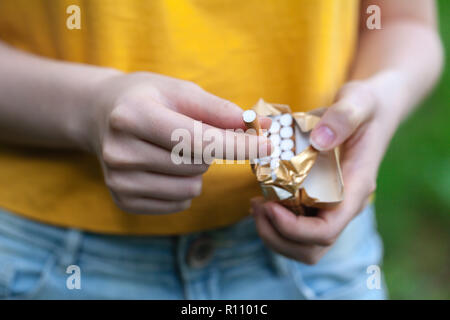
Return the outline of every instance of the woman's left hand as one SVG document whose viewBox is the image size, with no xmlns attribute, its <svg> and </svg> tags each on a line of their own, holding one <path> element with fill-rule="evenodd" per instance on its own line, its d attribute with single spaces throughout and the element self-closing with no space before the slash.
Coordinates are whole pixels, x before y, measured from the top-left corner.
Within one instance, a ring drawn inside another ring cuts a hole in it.
<svg viewBox="0 0 450 320">
<path fill-rule="evenodd" d="M 327 252 L 350 221 L 368 204 L 369 198 L 375 190 L 378 168 L 396 126 L 396 122 L 389 118 L 389 114 L 377 101 L 377 94 L 372 88 L 370 81 L 354 81 L 347 84 L 341 89 L 334 104 L 329 108 L 311 134 L 311 144 L 317 149 L 323 151 L 332 149 L 337 146 L 342 144 L 343 148 L 342 168 L 345 187 L 345 199 L 338 206 L 331 209 L 318 211 L 317 216 L 297 216 L 284 207 L 274 202 L 266 202 L 261 198 L 252 199 L 252 211 L 260 236 L 267 245 L 276 251 L 286 256 L 308 264 L 315 264 Z"/>
<path fill-rule="evenodd" d="M 361 4 L 361 20 L 358 45 L 349 75 L 353 79 L 365 79 L 350 82 L 341 89 L 334 104 L 329 108 L 311 135 L 311 144 L 319 150 L 329 150 L 342 143 L 343 149 L 342 169 L 345 187 L 345 199 L 336 208 L 321 211 L 314 217 L 296 216 L 285 208 L 273 202 L 264 203 L 261 199 L 255 199 L 252 204 L 256 224 L 261 237 L 271 247 L 282 254 L 309 264 L 314 264 L 323 256 L 347 225 L 364 207 L 375 188 L 378 168 L 391 138 L 400 122 L 425 96 L 432 88 L 438 79 L 444 62 L 444 53 L 437 26 L 435 1 L 414 0 L 378 1 L 377 5 L 383 13 L 383 28 L 375 30 L 368 29 L 366 23 L 368 6 L 374 1 L 364 0 Z"/>
</svg>

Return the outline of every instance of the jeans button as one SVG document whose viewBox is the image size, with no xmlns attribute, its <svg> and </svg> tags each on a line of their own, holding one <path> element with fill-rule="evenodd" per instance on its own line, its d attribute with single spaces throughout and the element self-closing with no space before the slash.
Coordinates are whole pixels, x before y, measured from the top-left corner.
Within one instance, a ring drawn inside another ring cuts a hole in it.
<svg viewBox="0 0 450 320">
<path fill-rule="evenodd" d="M 193 241 L 188 250 L 186 259 L 189 266 L 193 268 L 201 268 L 205 266 L 211 259 L 213 255 L 214 251 L 214 247 L 212 238 L 205 235 Z"/>
</svg>

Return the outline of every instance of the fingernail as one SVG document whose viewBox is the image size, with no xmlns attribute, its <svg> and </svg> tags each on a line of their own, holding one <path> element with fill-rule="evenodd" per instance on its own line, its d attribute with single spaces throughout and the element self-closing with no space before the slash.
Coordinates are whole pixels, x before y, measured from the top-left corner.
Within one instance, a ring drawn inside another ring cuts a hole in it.
<svg viewBox="0 0 450 320">
<path fill-rule="evenodd" d="M 328 126 L 322 125 L 321 126 L 314 130 L 311 135 L 310 140 L 311 145 L 318 150 L 324 150 L 328 148 L 334 141 L 336 139 L 336 135 Z"/>
</svg>

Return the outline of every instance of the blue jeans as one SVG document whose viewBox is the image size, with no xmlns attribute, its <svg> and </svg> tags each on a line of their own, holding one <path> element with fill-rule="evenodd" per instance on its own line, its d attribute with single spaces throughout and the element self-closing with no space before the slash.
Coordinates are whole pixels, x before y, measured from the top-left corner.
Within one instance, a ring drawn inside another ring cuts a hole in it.
<svg viewBox="0 0 450 320">
<path fill-rule="evenodd" d="M 46 225 L 25 219 L 0 210 L 0 299 L 7 299 L 318 299 L 385 299 L 385 288 L 381 280 L 381 288 L 367 285 L 367 279 L 372 275 L 367 272 L 370 265 L 380 265 L 382 256 L 382 244 L 376 230 L 373 207 L 368 207 L 350 223 L 329 252 L 313 267 L 282 257 L 265 247 L 258 236 L 252 218 L 247 218 L 235 225 L 220 229 L 180 236 L 155 237 L 151 236 L 125 236 L 103 235 Z"/>
</svg>

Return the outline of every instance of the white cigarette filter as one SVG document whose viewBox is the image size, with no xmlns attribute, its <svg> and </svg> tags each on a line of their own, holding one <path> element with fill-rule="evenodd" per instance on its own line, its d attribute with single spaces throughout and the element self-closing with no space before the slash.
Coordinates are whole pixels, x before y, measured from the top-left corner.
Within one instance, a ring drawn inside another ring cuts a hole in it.
<svg viewBox="0 0 450 320">
<path fill-rule="evenodd" d="M 275 134 L 279 132 L 280 128 L 281 127 L 279 122 L 277 121 L 273 121 L 271 126 L 269 130 L 270 135 L 271 134 Z"/>
<path fill-rule="evenodd" d="M 272 159 L 270 163 L 270 168 L 273 170 L 279 167 L 279 159 Z"/>
<path fill-rule="evenodd" d="M 280 124 L 284 127 L 291 126 L 293 122 L 293 118 L 291 114 L 283 114 L 280 118 Z"/>
<path fill-rule="evenodd" d="M 290 127 L 283 127 L 280 132 L 280 134 L 281 138 L 285 139 L 289 139 L 293 137 L 294 134 L 293 129 L 293 128 L 289 126 Z"/>
<path fill-rule="evenodd" d="M 281 141 L 281 139 L 279 135 L 277 134 L 272 134 L 269 136 L 269 140 L 270 139 L 272 144 L 275 146 L 279 145 Z"/>
<path fill-rule="evenodd" d="M 280 115 L 270 116 L 272 123 L 268 131 L 268 138 L 270 139 L 273 146 L 273 151 L 269 158 L 260 159 L 260 164 L 262 165 L 270 163 L 271 170 L 274 170 L 280 166 L 280 160 L 289 160 L 295 156 L 295 141 L 296 139 L 294 131 L 294 120 L 291 114 L 285 113 Z M 244 112 L 243 118 L 247 126 L 253 128 L 254 120 L 256 117 L 256 113 L 252 112 L 248 111 Z"/>
<path fill-rule="evenodd" d="M 285 151 L 281 154 L 280 158 L 282 159 L 280 160 L 291 160 L 292 157 L 294 157 L 294 152 L 293 152 L 289 150 L 290 151 Z"/>
<path fill-rule="evenodd" d="M 276 146 L 276 148 L 275 146 L 271 155 L 272 158 L 279 158 L 281 153 L 280 147 L 278 146 Z"/>
<path fill-rule="evenodd" d="M 243 120 L 248 130 L 249 129 L 253 129 L 255 130 L 257 135 L 260 135 L 261 133 L 261 127 L 260 127 L 256 112 L 252 110 L 245 110 L 243 114 Z"/>
<path fill-rule="evenodd" d="M 281 150 L 286 151 L 295 149 L 294 148 L 294 141 L 291 139 L 283 139 L 280 144 L 280 146 Z"/>
<path fill-rule="evenodd" d="M 296 214 L 301 215 L 307 214 L 310 208 L 327 208 L 340 202 L 343 198 L 343 183 L 339 160 L 340 156 L 338 147 L 328 152 L 320 152 L 312 147 L 309 142 L 310 132 L 319 121 L 322 111 L 316 110 L 306 113 L 300 112 L 292 114 L 288 105 L 266 103 L 262 99 L 253 107 L 257 114 L 264 115 L 272 119 L 271 129 L 263 133 L 271 140 L 273 153 L 269 156 L 259 159 L 252 168 L 260 184 L 265 200 L 276 201 L 285 206 Z M 250 121 L 256 116 L 251 116 L 246 120 Z"/>
</svg>

